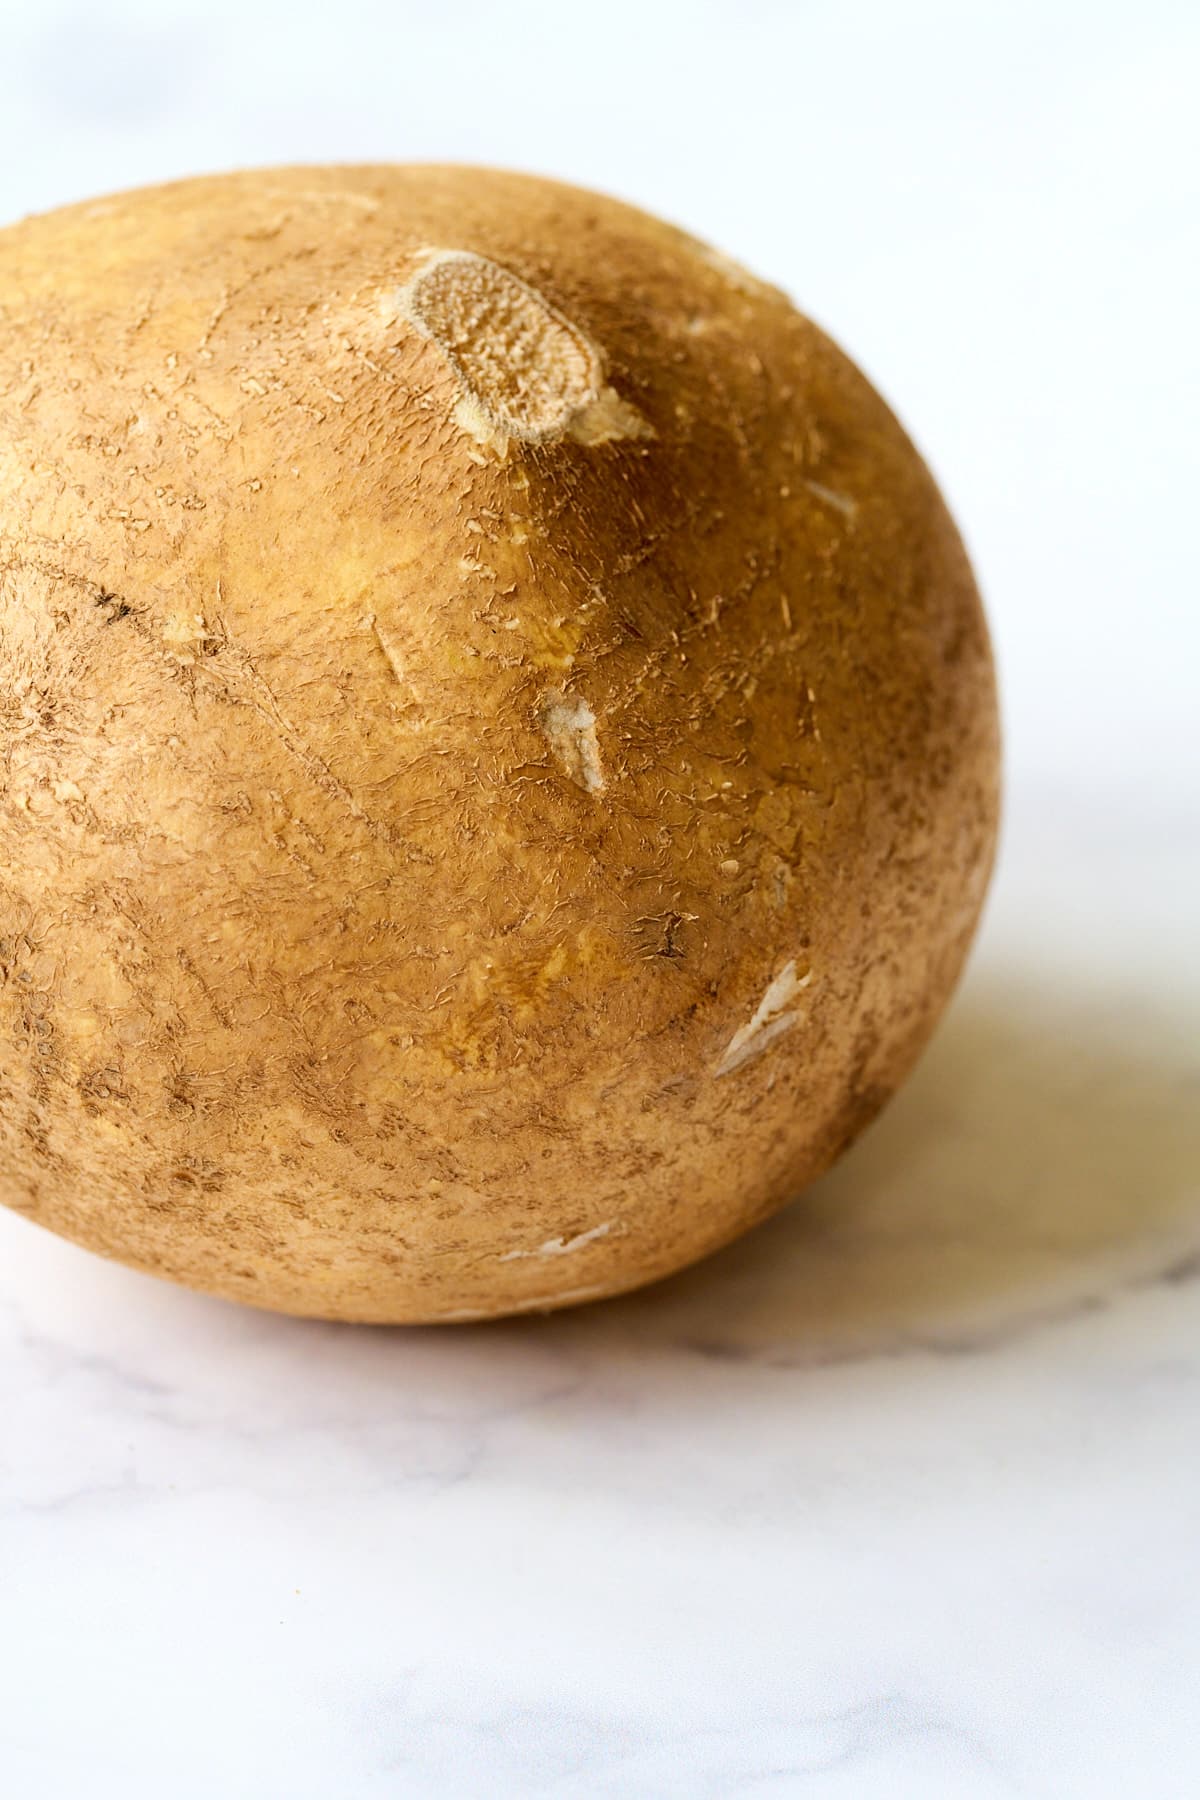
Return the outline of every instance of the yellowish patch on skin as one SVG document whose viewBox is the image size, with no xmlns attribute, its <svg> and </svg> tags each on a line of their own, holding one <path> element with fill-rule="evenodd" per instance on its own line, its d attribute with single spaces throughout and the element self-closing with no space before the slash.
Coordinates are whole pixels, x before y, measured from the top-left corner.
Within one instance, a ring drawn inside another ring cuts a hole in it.
<svg viewBox="0 0 1200 1800">
<path fill-rule="evenodd" d="M 749 1021 L 734 1033 L 715 1070 L 716 1077 L 728 1075 L 759 1054 L 796 1023 L 800 1015 L 790 1004 L 811 979 L 811 971 L 798 977 L 795 961 L 791 959 L 768 985 L 758 1006 Z"/>
<path fill-rule="evenodd" d="M 584 636 L 584 622 L 577 614 L 550 618 L 535 614 L 530 618 L 520 621 L 528 646 L 528 660 L 539 669 L 556 672 L 562 676 L 573 667 L 576 652 Z"/>
<path fill-rule="evenodd" d="M 596 718 L 585 700 L 556 688 L 546 691 L 538 710 L 538 725 L 563 773 L 585 791 L 593 794 L 603 791 L 605 784 L 596 729 Z"/>
<path fill-rule="evenodd" d="M 590 446 L 625 438 L 654 435 L 646 421 L 606 383 L 604 355 L 586 334 L 519 276 L 486 258 L 463 250 L 432 250 L 400 294 L 401 310 L 419 332 L 438 347 L 459 381 L 461 391 L 453 415 L 464 433 L 504 458 L 511 440 L 537 445 L 567 438 Z"/>
</svg>

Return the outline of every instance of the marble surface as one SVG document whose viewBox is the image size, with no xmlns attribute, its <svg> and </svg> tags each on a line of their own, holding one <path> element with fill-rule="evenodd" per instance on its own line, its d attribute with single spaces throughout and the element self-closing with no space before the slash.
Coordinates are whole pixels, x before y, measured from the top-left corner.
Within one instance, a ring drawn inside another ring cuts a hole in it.
<svg viewBox="0 0 1200 1800">
<path fill-rule="evenodd" d="M 1184 5 L 844 6 L 687 4 L 405 8 L 348 0 L 336 10 L 212 0 L 42 1 L 5 7 L 0 83 L 0 219 L 116 186 L 235 163 L 339 156 L 464 157 L 549 169 L 625 193 L 688 223 L 786 284 L 880 377 L 943 474 L 988 588 L 1005 686 L 1011 788 L 1000 876 L 968 979 L 912 1083 L 843 1164 L 789 1211 L 705 1266 L 622 1302 L 496 1326 L 393 1332 L 302 1323 L 238 1310 L 108 1266 L 0 1212 L 0 1794 L 19 1800 L 690 1800 L 1188 1797 L 1200 1790 L 1200 1452 L 1200 1016 L 1195 521 L 1197 13 Z"/>
</svg>

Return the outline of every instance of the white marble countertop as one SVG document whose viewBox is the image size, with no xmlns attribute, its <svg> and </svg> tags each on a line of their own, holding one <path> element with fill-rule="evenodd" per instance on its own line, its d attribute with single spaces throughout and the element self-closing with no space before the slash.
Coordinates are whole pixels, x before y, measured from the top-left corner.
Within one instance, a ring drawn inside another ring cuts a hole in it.
<svg viewBox="0 0 1200 1800">
<path fill-rule="evenodd" d="M 970 977 L 913 1082 L 845 1162 L 792 1210 L 703 1267 L 623 1302 L 498 1326 L 395 1332 L 315 1325 L 241 1311 L 106 1265 L 0 1212 L 0 1793 L 15 1800 L 674 1800 L 1190 1797 L 1200 1789 L 1200 1168 L 1195 535 L 1196 12 L 1155 0 L 1133 10 L 1058 3 L 993 8 L 747 5 L 609 5 L 338 9 L 112 0 L 89 9 L 49 0 L 8 9 L 0 77 L 0 219 L 107 188 L 230 163 L 329 157 L 461 157 L 543 168 L 622 192 L 709 235 L 792 289 L 879 377 L 945 477 L 988 591 L 1005 680 L 1011 790 L 1001 872 Z"/>
</svg>

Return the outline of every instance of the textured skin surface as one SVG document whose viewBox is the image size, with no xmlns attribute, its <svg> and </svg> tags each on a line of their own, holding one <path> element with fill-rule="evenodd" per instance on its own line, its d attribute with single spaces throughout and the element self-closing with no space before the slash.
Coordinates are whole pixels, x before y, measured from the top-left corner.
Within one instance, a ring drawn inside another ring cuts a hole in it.
<svg viewBox="0 0 1200 1800">
<path fill-rule="evenodd" d="M 533 179 L 458 168 L 300 168 L 181 183 L 35 218 L 0 234 L 0 1192 L 20 1212 L 102 1253 L 224 1295 L 297 1313 L 380 1321 L 482 1316 L 616 1292 L 682 1266 L 781 1205 L 836 1156 L 900 1082 L 960 970 L 987 882 L 997 813 L 997 723 L 987 632 L 963 548 L 928 473 L 888 409 L 844 356 L 783 298 L 677 231 L 607 199 Z M 640 436 L 489 445 L 463 427 L 459 374 L 397 298 L 430 249 L 469 250 L 511 271 L 590 344 Z M 757 1054 L 726 1053 L 775 982 L 791 999 Z M 590 717 L 598 765 L 561 742 Z"/>
</svg>

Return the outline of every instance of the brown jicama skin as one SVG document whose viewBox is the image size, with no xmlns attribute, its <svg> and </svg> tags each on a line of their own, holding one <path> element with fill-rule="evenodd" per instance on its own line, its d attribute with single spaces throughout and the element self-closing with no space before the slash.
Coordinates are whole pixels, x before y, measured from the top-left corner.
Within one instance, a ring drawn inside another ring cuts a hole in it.
<svg viewBox="0 0 1200 1800">
<path fill-rule="evenodd" d="M 287 169 L 188 182 L 67 209 L 0 232 L 0 1197 L 28 1216 L 106 1255 L 216 1293 L 297 1313 L 377 1322 L 464 1319 L 567 1304 L 639 1285 L 713 1249 L 796 1194 L 847 1145 L 906 1074 L 958 976 L 987 883 L 997 815 L 997 721 L 987 631 L 962 545 L 922 461 L 868 382 L 784 297 L 685 235 L 622 204 L 545 181 L 466 168 Z"/>
</svg>

